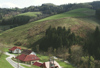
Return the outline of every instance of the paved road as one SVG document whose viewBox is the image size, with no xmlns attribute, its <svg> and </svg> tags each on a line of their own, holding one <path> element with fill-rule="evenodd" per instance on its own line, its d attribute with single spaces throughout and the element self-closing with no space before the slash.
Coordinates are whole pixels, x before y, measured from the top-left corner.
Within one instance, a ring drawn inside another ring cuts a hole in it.
<svg viewBox="0 0 100 68">
<path fill-rule="evenodd" d="M 7 52 L 5 54 L 10 56 L 5 59 L 15 68 L 25 68 L 23 67 L 11 59 L 13 57 L 15 57 L 15 55 L 10 54 Z M 18 65 L 19 65 L 19 66 L 18 67 Z"/>
</svg>

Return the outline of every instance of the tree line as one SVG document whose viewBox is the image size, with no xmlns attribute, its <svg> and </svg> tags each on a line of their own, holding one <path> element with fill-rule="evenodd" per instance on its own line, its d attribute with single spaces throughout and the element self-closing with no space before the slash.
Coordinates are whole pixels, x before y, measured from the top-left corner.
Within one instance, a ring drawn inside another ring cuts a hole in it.
<svg viewBox="0 0 100 68">
<path fill-rule="evenodd" d="M 86 41 L 86 44 L 84 45 L 84 49 L 87 53 L 95 58 L 95 59 L 100 60 L 100 32 L 99 27 L 96 27 L 95 31 L 94 31 Z"/>
<path fill-rule="evenodd" d="M 71 4 L 72 3 L 60 5 L 58 6 L 59 5 L 55 5 L 51 3 L 43 4 L 40 6 L 32 6 L 26 7 L 21 9 L 17 7 L 13 8 L 0 8 L 0 19 L 3 19 L 1 18 L 5 16 L 5 14 L 8 14 L 14 12 L 24 13 L 27 12 L 34 12 L 39 11 L 43 13 L 44 14 L 56 14 L 65 12 L 73 9 L 80 8 L 90 8 L 95 9 L 95 10 L 100 8 L 100 1 L 96 1 L 88 3 L 83 3 L 75 4 L 77 3 Z"/>
<path fill-rule="evenodd" d="M 13 17 L 9 19 L 3 19 L 1 23 L 1 25 L 21 25 L 25 24 L 29 22 L 30 18 L 29 16 L 16 16 L 14 17 Z"/>
<path fill-rule="evenodd" d="M 97 9 L 96 12 L 96 16 L 99 20 L 100 18 L 100 9 Z"/>
<path fill-rule="evenodd" d="M 64 26 L 63 28 L 61 27 L 53 28 L 50 26 L 46 31 L 45 36 L 41 41 L 39 45 L 40 48 L 39 49 L 46 51 L 47 51 L 49 47 L 53 47 L 51 48 L 56 49 L 59 47 L 67 47 L 68 48 L 72 45 L 79 44 L 79 42 L 83 39 L 78 36 L 76 36 L 73 32 L 72 33 L 70 29 L 66 30 Z"/>
</svg>

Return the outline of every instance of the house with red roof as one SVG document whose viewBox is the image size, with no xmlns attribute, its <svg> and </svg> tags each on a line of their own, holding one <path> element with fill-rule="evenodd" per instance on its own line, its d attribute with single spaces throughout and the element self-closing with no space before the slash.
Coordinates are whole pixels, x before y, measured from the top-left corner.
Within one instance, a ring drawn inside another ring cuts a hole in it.
<svg viewBox="0 0 100 68">
<path fill-rule="evenodd" d="M 41 66 L 41 68 L 63 68 L 55 61 L 47 61 L 49 62 L 44 62 Z"/>
<path fill-rule="evenodd" d="M 14 53 L 21 53 L 21 48 L 16 46 L 12 47 L 10 50 L 9 48 L 9 52 Z"/>
<path fill-rule="evenodd" d="M 41 68 L 63 68 L 55 61 L 51 61 L 50 59 L 50 61 L 42 63 L 38 62 L 34 62 L 36 63 L 32 64 Z"/>
<path fill-rule="evenodd" d="M 34 64 L 32 63 L 37 62 L 41 59 L 39 58 L 35 55 L 28 55 L 22 54 L 16 57 L 16 59 L 21 60 L 19 61 L 25 63 L 30 64 Z"/>
</svg>

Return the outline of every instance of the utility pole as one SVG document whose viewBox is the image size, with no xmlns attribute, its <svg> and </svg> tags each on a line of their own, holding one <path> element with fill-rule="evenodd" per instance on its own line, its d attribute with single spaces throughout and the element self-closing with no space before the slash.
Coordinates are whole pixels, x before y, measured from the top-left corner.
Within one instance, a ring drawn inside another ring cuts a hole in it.
<svg viewBox="0 0 100 68">
<path fill-rule="evenodd" d="M 54 55 L 53 58 L 53 68 L 55 68 L 54 61 Z"/>
<path fill-rule="evenodd" d="M 49 68 L 51 68 L 51 58 L 49 57 L 50 58 L 49 61 Z"/>
<path fill-rule="evenodd" d="M 19 68 L 19 49 L 17 49 L 18 57 L 18 68 Z"/>
</svg>

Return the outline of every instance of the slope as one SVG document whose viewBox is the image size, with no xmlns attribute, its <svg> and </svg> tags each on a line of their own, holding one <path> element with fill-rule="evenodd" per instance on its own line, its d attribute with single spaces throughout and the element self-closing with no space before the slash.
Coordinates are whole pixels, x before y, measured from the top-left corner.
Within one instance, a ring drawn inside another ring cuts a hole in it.
<svg viewBox="0 0 100 68">
<path fill-rule="evenodd" d="M 71 28 L 72 32 L 74 32 L 77 34 L 75 35 L 80 35 L 82 37 L 86 37 L 88 33 L 93 31 L 97 25 L 98 26 L 99 26 L 98 22 L 100 22 L 95 18 L 94 14 L 95 16 L 95 11 L 90 9 L 84 8 L 80 8 L 82 9 L 77 9 L 64 13 L 51 16 L 37 21 L 23 25 L 12 29 L 6 31 L 0 34 L 0 41 L 7 44 L 13 44 L 21 46 L 25 46 L 30 47 L 32 45 L 37 43 L 45 34 L 44 34 L 46 29 L 51 25 L 53 27 L 57 27 L 59 26 L 66 27 L 66 29 L 69 28 Z"/>
<path fill-rule="evenodd" d="M 16 24 L 18 26 L 18 22 L 20 24 L 20 21 L 23 21 L 24 18 L 24 23 L 23 24 L 29 23 L 25 21 L 27 19 L 29 20 L 29 19 L 33 19 L 37 17 L 37 15 L 41 15 L 42 13 L 41 12 L 26 12 L 26 13 L 22 13 L 17 15 L 13 17 L 4 17 L 3 20 L 0 20 L 0 24 L 2 25 L 0 26 L 0 32 L 7 30 L 7 29 L 10 29 L 10 27 L 15 27 Z M 28 19 L 28 18 L 30 18 Z M 16 20 L 18 20 L 16 21 Z M 2 22 L 2 21 L 4 21 Z M 12 21 L 13 20 L 13 21 Z M 25 23 L 26 22 L 26 23 Z"/>
<path fill-rule="evenodd" d="M 86 8 L 83 8 L 79 9 L 71 10 L 71 11 L 59 14 L 48 17 L 37 21 L 38 22 L 48 20 L 57 19 L 67 17 L 82 17 L 91 16 L 95 15 L 95 10 L 90 9 Z"/>
</svg>

